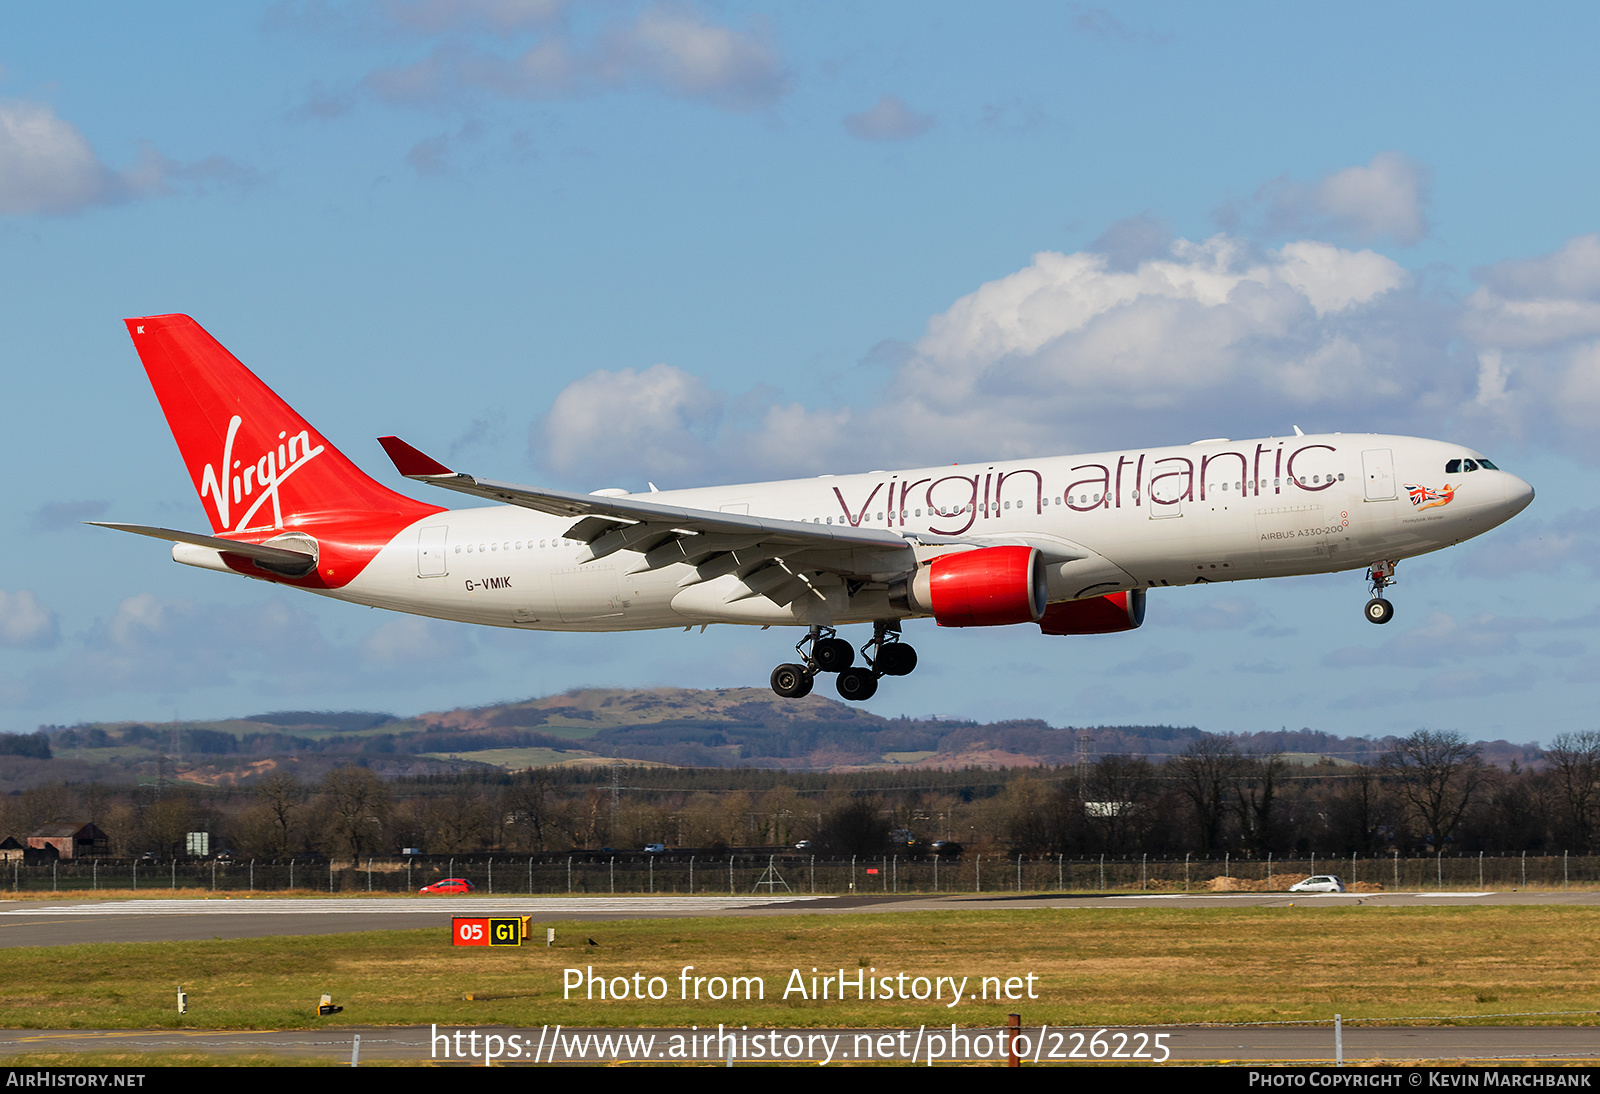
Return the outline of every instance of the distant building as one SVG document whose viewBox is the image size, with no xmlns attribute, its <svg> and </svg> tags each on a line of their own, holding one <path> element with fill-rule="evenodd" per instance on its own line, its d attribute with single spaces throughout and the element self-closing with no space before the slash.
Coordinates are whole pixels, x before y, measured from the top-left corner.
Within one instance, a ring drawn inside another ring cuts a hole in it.
<svg viewBox="0 0 1600 1094">
<path fill-rule="evenodd" d="M 9 862 L 15 859 L 21 859 L 25 857 L 25 847 L 12 836 L 7 836 L 0 843 L 0 862 Z"/>
<path fill-rule="evenodd" d="M 109 853 L 109 839 L 104 832 L 91 823 L 79 823 L 70 822 L 45 825 L 27 836 L 27 851 L 30 857 L 37 855 L 62 859 L 70 859 L 105 855 Z"/>
</svg>

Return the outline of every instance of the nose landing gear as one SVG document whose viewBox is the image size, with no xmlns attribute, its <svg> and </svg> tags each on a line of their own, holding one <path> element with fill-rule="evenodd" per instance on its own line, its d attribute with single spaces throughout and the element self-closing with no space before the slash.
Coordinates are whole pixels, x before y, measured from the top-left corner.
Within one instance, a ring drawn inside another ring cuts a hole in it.
<svg viewBox="0 0 1600 1094">
<path fill-rule="evenodd" d="M 774 693 L 787 698 L 800 698 L 810 693 L 818 672 L 837 673 L 836 688 L 843 699 L 856 702 L 864 701 L 874 696 L 880 677 L 909 675 L 918 664 L 915 649 L 900 641 L 898 621 L 875 621 L 873 638 L 860 649 L 867 663 L 865 667 L 854 666 L 855 652 L 848 642 L 837 637 L 834 629 L 814 625 L 796 646 L 803 662 L 778 665 L 771 675 L 771 686 Z"/>
<path fill-rule="evenodd" d="M 1372 564 L 1367 573 L 1367 578 L 1370 584 L 1372 597 L 1365 606 L 1365 614 L 1368 621 L 1377 624 L 1385 624 L 1393 618 L 1394 608 L 1390 601 L 1381 596 L 1388 586 L 1395 583 L 1394 573 L 1397 563 L 1390 561 L 1385 561 Z"/>
</svg>

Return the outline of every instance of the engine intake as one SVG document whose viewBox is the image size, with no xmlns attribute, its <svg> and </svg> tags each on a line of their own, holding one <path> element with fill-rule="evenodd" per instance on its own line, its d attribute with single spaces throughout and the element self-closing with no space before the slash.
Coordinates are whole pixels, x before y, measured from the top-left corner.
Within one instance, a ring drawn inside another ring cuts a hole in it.
<svg viewBox="0 0 1600 1094">
<path fill-rule="evenodd" d="M 891 589 L 891 604 L 902 610 L 933 616 L 941 627 L 994 626 L 1041 621 L 1046 611 L 1048 592 L 1042 554 L 1035 548 L 1023 546 L 1002 546 L 958 552 L 939 556 Z"/>
</svg>

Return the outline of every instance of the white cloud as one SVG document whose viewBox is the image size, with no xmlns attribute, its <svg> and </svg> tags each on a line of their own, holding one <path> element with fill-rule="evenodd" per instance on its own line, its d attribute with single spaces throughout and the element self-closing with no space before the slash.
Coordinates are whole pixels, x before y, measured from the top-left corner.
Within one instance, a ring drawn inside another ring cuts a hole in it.
<svg viewBox="0 0 1600 1094">
<path fill-rule="evenodd" d="M 789 80 L 779 55 L 763 34 L 719 25 L 686 8 L 656 6 L 605 27 L 590 41 L 580 41 L 562 29 L 551 30 L 519 53 L 480 47 L 453 35 L 438 43 L 428 56 L 411 64 L 376 70 L 363 83 L 380 98 L 391 103 L 430 107 L 448 104 L 481 93 L 508 99 L 551 100 L 643 87 L 733 111 L 748 111 L 772 104 L 786 92 Z M 329 99 L 324 90 L 317 101 Z"/>
<path fill-rule="evenodd" d="M 41 604 L 31 591 L 25 590 L 13 593 L 0 589 L 0 646 L 11 648 L 25 648 L 42 649 L 54 646 L 59 639 L 59 628 L 56 613 Z"/>
<path fill-rule="evenodd" d="M 1348 647 L 1328 653 L 1321 663 L 1330 668 L 1368 667 L 1412 669 L 1437 667 L 1479 657 L 1502 658 L 1518 652 L 1517 627 L 1497 626 L 1497 617 L 1486 615 L 1463 621 L 1447 613 L 1433 611 L 1417 626 L 1405 629 L 1374 646 Z"/>
<path fill-rule="evenodd" d="M 441 133 L 417 143 L 407 155 L 407 161 L 419 175 L 436 175 L 445 173 L 449 168 L 452 153 L 472 144 L 482 136 L 482 125 L 474 121 L 467 121 L 456 133 Z"/>
<path fill-rule="evenodd" d="M 299 606 L 277 597 L 241 607 L 197 604 L 188 600 L 141 593 L 124 599 L 104 626 L 89 636 L 84 658 L 77 666 L 87 685 L 110 689 L 163 690 L 210 686 L 231 682 L 236 675 L 283 674 L 286 678 L 320 672 L 332 652 L 309 615 Z"/>
<path fill-rule="evenodd" d="M 342 694 L 365 687 L 399 691 L 472 676 L 475 645 L 464 627 L 408 617 L 384 617 L 372 632 L 336 642 L 323 635 L 302 594 L 290 590 L 238 605 L 203 603 L 142 593 L 128 597 L 47 665 L 30 670 L 26 676 L 0 677 L 0 706 L 56 706 L 68 698 L 91 705 L 105 696 L 124 694 L 176 696 L 244 688 L 269 696 L 321 693 Z M 0 594 L 0 645 L 58 645 L 56 618 L 28 593 Z"/>
<path fill-rule="evenodd" d="M 1411 273 L 1389 256 L 1308 234 L 1271 249 L 1228 231 L 1200 241 L 1172 238 L 1164 222 L 1147 214 L 1114 224 L 1091 248 L 1073 253 L 1041 252 L 1024 268 L 978 287 L 929 319 L 923 336 L 888 363 L 886 381 L 842 387 L 834 405 L 812 406 L 715 392 L 680 364 L 589 376 L 569 386 L 531 442 L 535 456 L 564 472 L 590 466 L 637 481 L 652 473 L 680 481 L 722 481 L 1166 443 L 1201 435 L 1260 436 L 1300 424 L 1312 429 L 1472 437 L 1479 448 L 1524 436 L 1567 451 L 1600 457 L 1600 234 L 1574 237 L 1553 253 L 1474 270 L 1478 287 L 1464 298 L 1420 289 Z M 1261 189 L 1278 227 L 1291 223 L 1341 234 L 1414 243 L 1427 232 L 1428 170 L 1399 153 L 1385 153 L 1307 185 L 1280 180 Z"/>
<path fill-rule="evenodd" d="M 1600 301 L 1600 233 L 1573 237 L 1555 253 L 1530 259 L 1508 260 L 1478 271 L 1477 275 L 1489 290 L 1500 296 L 1523 299 L 1560 298 Z"/>
<path fill-rule="evenodd" d="M 1092 243 L 1088 249 L 1104 258 L 1109 269 L 1121 272 L 1135 270 L 1141 262 L 1152 259 L 1170 257 L 1174 237 L 1169 224 L 1163 219 L 1146 213 L 1116 221 Z"/>
<path fill-rule="evenodd" d="M 189 164 L 170 160 L 153 148 L 144 147 L 132 167 L 116 172 L 103 163 L 74 124 L 56 116 L 50 105 L 13 100 L 0 103 L 0 215 L 66 215 L 135 198 L 182 191 L 201 193 L 217 188 L 254 185 L 261 180 L 258 172 L 219 155 Z"/>
<path fill-rule="evenodd" d="M 1352 166 L 1332 173 L 1313 184 L 1299 183 L 1284 177 L 1264 185 L 1256 198 L 1266 205 L 1269 225 L 1280 233 L 1317 232 L 1352 236 L 1363 243 L 1388 238 L 1403 246 L 1418 243 L 1429 233 L 1426 215 L 1432 174 L 1426 166 L 1398 152 L 1383 152 L 1364 165 Z"/>
<path fill-rule="evenodd" d="M 1261 252 L 1238 238 L 1220 235 L 1201 242 L 1177 240 L 1130 269 L 1115 269 L 1102 254 L 1043 252 L 1022 270 L 984 285 L 929 320 L 925 334 L 891 373 L 883 400 L 810 410 L 794 404 L 774 404 L 755 420 L 735 421 L 719 413 L 724 400 L 684 370 L 659 365 L 643 374 L 597 372 L 564 390 L 535 449 L 564 471 L 594 462 L 618 470 L 618 454 L 653 453 L 689 477 L 813 472 L 1073 451 L 1218 434 L 1260 435 L 1301 419 L 1319 427 L 1376 429 L 1456 406 L 1470 389 L 1474 370 L 1446 357 L 1454 320 L 1419 298 L 1405 269 L 1381 255 L 1306 240 Z M 618 422 L 627 423 L 624 443 L 617 444 Z"/>
<path fill-rule="evenodd" d="M 934 124 L 932 116 L 913 112 L 899 96 L 885 93 L 875 105 L 864 111 L 846 116 L 844 124 L 848 132 L 859 139 L 873 141 L 889 141 L 909 139 L 927 131 Z"/>
<path fill-rule="evenodd" d="M 1566 341 L 1600 335 L 1600 235 L 1592 234 L 1570 239 L 1558 252 L 1536 258 L 1505 261 L 1474 272 L 1482 285 L 1469 297 L 1465 325 L 1477 343 L 1510 349 L 1547 348 Z"/>
<path fill-rule="evenodd" d="M 716 429 L 721 420 L 723 399 L 700 379 L 680 369 L 659 363 L 644 370 L 597 371 L 563 388 L 543 422 L 534 427 L 532 442 L 556 469 L 566 472 L 582 469 L 598 474 L 622 470 L 670 479 L 703 469 L 707 456 L 703 435 Z"/>
<path fill-rule="evenodd" d="M 782 95 L 788 82 L 776 52 L 759 37 L 712 24 L 690 11 L 656 8 L 644 12 L 636 21 L 612 34 L 607 44 L 606 63 L 621 69 L 620 80 L 631 73 L 688 98 L 700 98 L 727 109 L 746 110 L 769 104 Z"/>
<path fill-rule="evenodd" d="M 414 616 L 400 616 L 387 619 L 366 636 L 360 647 L 361 657 L 368 664 L 379 667 L 397 667 L 416 666 L 456 659 L 471 653 L 473 645 L 465 627 Z"/>
<path fill-rule="evenodd" d="M 540 28 L 561 22 L 573 6 L 572 0 L 351 0 L 335 4 L 325 0 L 276 0 L 268 9 L 262 23 L 267 30 L 302 32 L 338 38 L 364 45 L 409 36 L 480 32 L 508 35 L 531 28 Z"/>
<path fill-rule="evenodd" d="M 1320 316 L 1366 302 L 1378 295 L 1400 287 L 1409 282 L 1409 275 L 1390 259 L 1370 251 L 1351 252 L 1341 250 L 1329 244 L 1312 241 L 1287 243 L 1279 252 L 1277 276 L 1301 292 Z"/>
<path fill-rule="evenodd" d="M 504 33 L 528 27 L 541 27 L 558 21 L 570 6 L 568 0 L 380 0 L 378 8 L 382 15 L 393 22 L 430 34 L 481 27 Z"/>
<path fill-rule="evenodd" d="M 126 196 L 126 184 L 100 161 L 76 126 L 58 117 L 47 104 L 13 100 L 0 103 L 0 213 L 12 215 L 73 213 L 94 205 L 117 201 Z"/>
<path fill-rule="evenodd" d="M 1174 241 L 1169 257 L 1145 260 L 1129 271 L 1112 270 L 1100 254 L 1041 252 L 1029 267 L 983 286 L 934 318 L 894 383 L 896 417 L 909 425 L 900 443 L 928 437 L 973 434 L 1005 439 L 1004 454 L 1022 454 L 1062 443 L 1129 443 L 1129 415 L 1176 430 L 1261 429 L 1263 416 L 1313 408 L 1335 418 L 1358 408 L 1369 423 L 1372 397 L 1417 395 L 1436 381 L 1429 362 L 1398 358 L 1386 322 L 1373 321 L 1377 311 L 1410 309 L 1410 275 L 1386 257 L 1307 241 L 1259 254 L 1234 237 L 1218 236 L 1202 242 Z"/>
<path fill-rule="evenodd" d="M 1600 453 L 1593 431 L 1600 426 L 1600 234 L 1575 237 L 1551 254 L 1528 259 L 1508 260 L 1474 272 L 1481 285 L 1466 298 L 1461 327 L 1479 348 L 1478 408 L 1488 421 L 1515 435 L 1546 433 L 1552 441 L 1590 455 Z"/>
</svg>

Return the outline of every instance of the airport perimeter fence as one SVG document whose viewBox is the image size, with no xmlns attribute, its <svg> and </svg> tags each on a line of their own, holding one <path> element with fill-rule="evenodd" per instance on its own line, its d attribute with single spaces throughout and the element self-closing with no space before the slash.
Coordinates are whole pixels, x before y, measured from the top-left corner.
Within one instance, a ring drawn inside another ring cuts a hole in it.
<svg viewBox="0 0 1600 1094">
<path fill-rule="evenodd" d="M 1185 858 L 964 855 L 958 859 L 888 855 L 826 858 L 786 853 L 746 852 L 710 855 L 575 852 L 362 859 L 358 864 L 315 857 L 283 861 L 164 860 L 95 858 L 47 861 L 14 859 L 3 864 L 12 892 L 80 894 L 97 891 L 410 892 L 446 878 L 465 878 L 482 894 L 869 894 L 1068 892 L 1090 893 L 1278 891 L 1311 874 L 1337 874 L 1351 891 L 1439 891 L 1600 886 L 1600 855 L 1361 855 L 1272 858 Z"/>
</svg>

